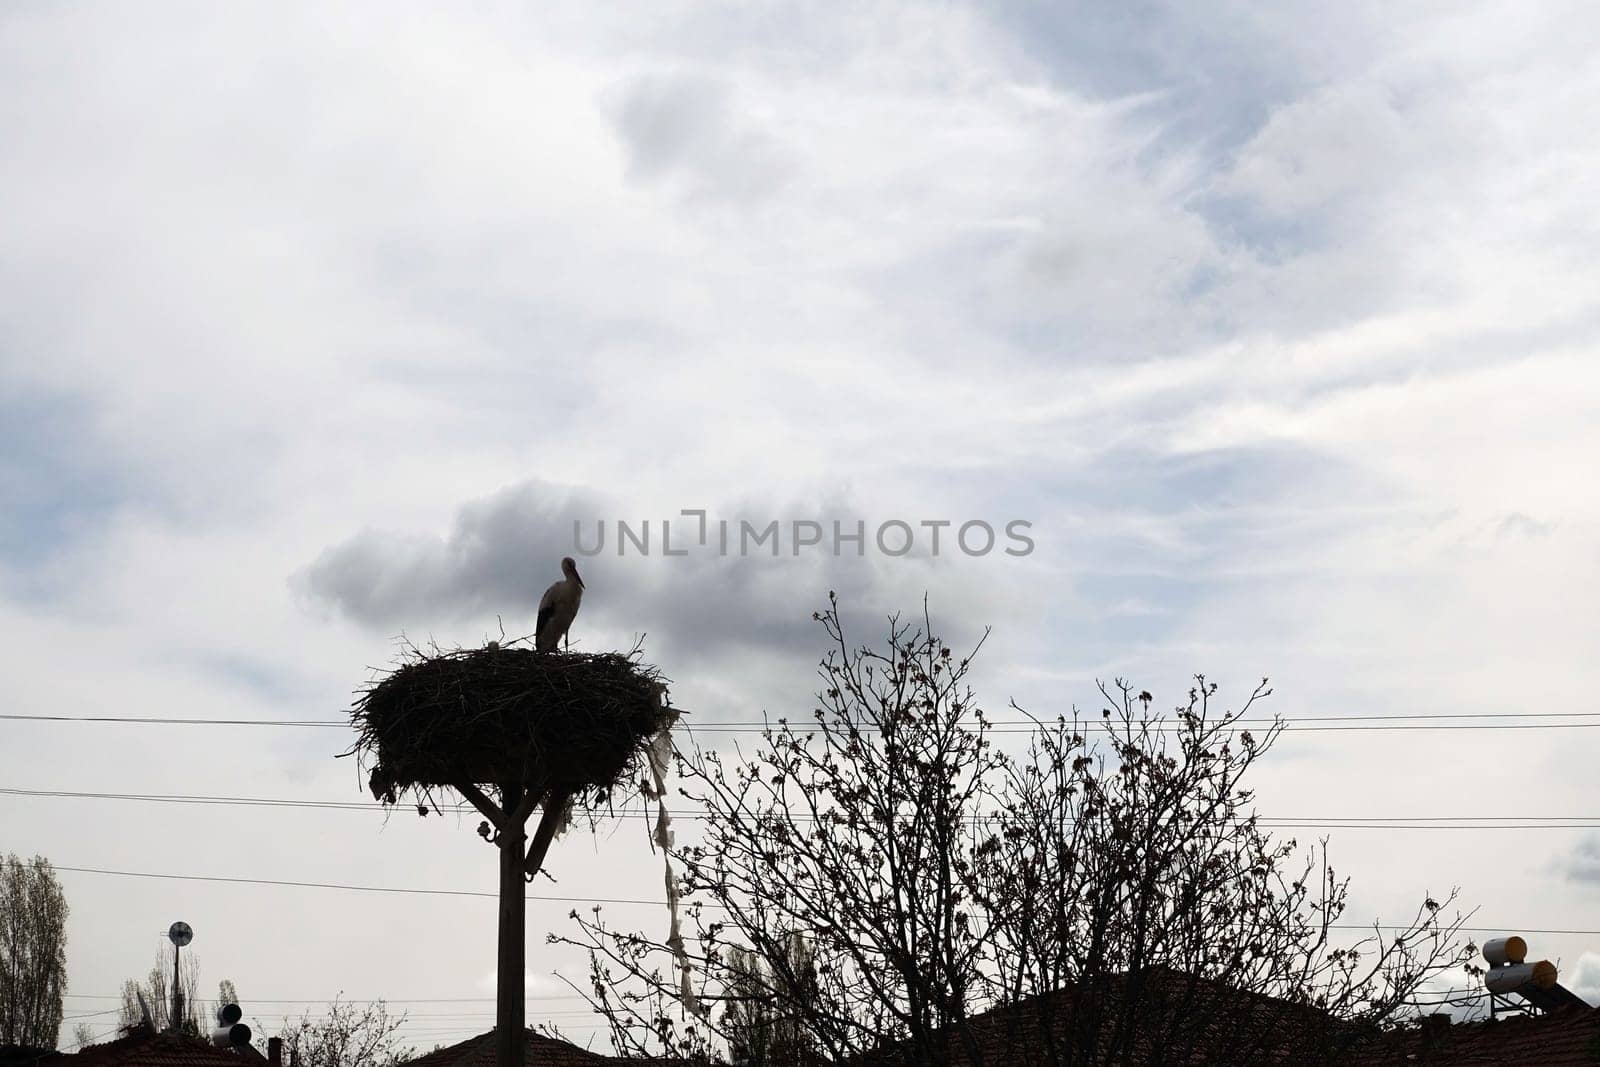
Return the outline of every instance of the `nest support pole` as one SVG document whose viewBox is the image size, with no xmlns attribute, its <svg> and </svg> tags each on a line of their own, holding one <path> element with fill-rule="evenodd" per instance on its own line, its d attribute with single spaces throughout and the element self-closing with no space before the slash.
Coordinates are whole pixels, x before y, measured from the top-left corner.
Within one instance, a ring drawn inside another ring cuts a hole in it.
<svg viewBox="0 0 1600 1067">
<path fill-rule="evenodd" d="M 526 916 L 525 885 L 539 870 L 564 816 L 570 793 L 558 787 L 542 795 L 519 782 L 502 784 L 502 804 L 496 805 L 480 789 L 465 783 L 455 787 L 475 805 L 496 828 L 499 853 L 499 905 L 497 970 L 496 1067 L 524 1067 L 525 1028 Z M 524 853 L 527 822 L 535 806 L 542 800 L 544 810 L 531 844 Z"/>
<path fill-rule="evenodd" d="M 526 791 L 519 782 L 503 787 L 504 816 L 499 831 L 499 935 L 497 973 L 496 1056 L 498 1067 L 523 1067 L 525 1028 L 525 950 L 526 916 L 523 844 L 528 813 L 525 803 Z"/>
</svg>

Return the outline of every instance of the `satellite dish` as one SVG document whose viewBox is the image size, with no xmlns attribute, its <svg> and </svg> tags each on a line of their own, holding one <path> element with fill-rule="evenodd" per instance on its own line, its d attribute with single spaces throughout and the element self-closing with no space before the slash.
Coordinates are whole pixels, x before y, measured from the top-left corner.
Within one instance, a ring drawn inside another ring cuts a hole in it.
<svg viewBox="0 0 1600 1067">
<path fill-rule="evenodd" d="M 169 940 L 176 946 L 180 948 L 186 946 L 192 941 L 193 931 L 187 923 L 180 921 L 172 924 L 168 934 Z"/>
</svg>

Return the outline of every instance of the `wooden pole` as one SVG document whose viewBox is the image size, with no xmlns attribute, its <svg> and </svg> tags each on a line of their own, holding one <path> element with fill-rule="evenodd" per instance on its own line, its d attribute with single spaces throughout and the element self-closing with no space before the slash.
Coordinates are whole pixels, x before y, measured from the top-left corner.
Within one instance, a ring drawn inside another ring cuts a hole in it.
<svg viewBox="0 0 1600 1067">
<path fill-rule="evenodd" d="M 172 1032 L 179 1032 L 181 1028 L 183 1006 L 180 970 L 181 945 L 174 939 L 174 965 L 171 1025 Z"/>
<path fill-rule="evenodd" d="M 524 1067 L 525 1021 L 525 938 L 526 928 L 524 830 L 530 807 L 524 804 L 525 790 L 521 783 L 503 785 L 501 810 L 504 814 L 498 837 L 500 868 L 499 901 L 499 935 L 497 976 L 496 1067 Z"/>
</svg>

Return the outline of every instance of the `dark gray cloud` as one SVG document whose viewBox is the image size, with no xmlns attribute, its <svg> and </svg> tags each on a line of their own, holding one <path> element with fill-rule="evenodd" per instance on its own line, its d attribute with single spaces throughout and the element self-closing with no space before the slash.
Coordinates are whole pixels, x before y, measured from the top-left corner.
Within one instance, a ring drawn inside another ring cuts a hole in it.
<svg viewBox="0 0 1600 1067">
<path fill-rule="evenodd" d="M 613 124 L 628 154 L 630 179 L 648 182 L 678 177 L 692 196 L 708 195 L 743 200 L 759 198 L 783 185 L 792 165 L 778 139 L 753 117 L 740 111 L 731 84 L 704 76 L 657 72 L 632 77 L 614 87 L 608 96 Z"/>
<path fill-rule="evenodd" d="M 1569 881 L 1587 885 L 1600 886 L 1600 837 L 1589 835 L 1579 840 L 1570 853 L 1559 865 Z"/>
<path fill-rule="evenodd" d="M 648 633 L 651 645 L 678 662 L 724 661 L 753 653 L 812 663 L 824 640 L 811 614 L 825 605 L 828 591 L 838 591 L 849 627 L 862 636 L 873 636 L 883 615 L 919 607 L 924 590 L 937 588 L 946 637 L 960 644 L 981 632 L 984 601 L 976 570 L 985 560 L 926 553 L 926 541 L 907 557 L 884 558 L 869 546 L 864 556 L 809 549 L 793 554 L 788 533 L 794 520 L 816 521 L 830 534 L 835 519 L 849 532 L 861 518 L 870 538 L 879 518 L 863 517 L 845 501 L 820 505 L 742 503 L 710 518 L 726 517 L 732 532 L 729 555 L 715 552 L 718 536 L 713 524 L 704 550 L 694 545 L 698 521 L 665 515 L 651 519 L 650 556 L 618 552 L 616 522 L 619 515 L 637 532 L 642 521 L 627 507 L 590 490 L 529 481 L 460 507 L 447 536 L 364 531 L 328 549 L 292 580 L 303 598 L 384 632 L 429 632 L 446 622 L 502 616 L 508 634 L 526 632 L 544 589 L 559 576 L 557 560 L 575 554 L 587 585 L 583 619 L 620 637 Z M 783 539 L 777 556 L 764 547 L 742 556 L 737 550 L 740 516 L 759 528 L 777 519 Z M 582 523 L 582 545 L 590 549 L 598 520 L 607 526 L 604 550 L 590 558 L 575 551 L 574 523 Z M 674 550 L 691 547 L 688 556 L 662 557 L 661 519 L 671 520 Z M 987 610 L 999 613 L 1003 598 L 990 586 Z"/>
<path fill-rule="evenodd" d="M 302 592 L 360 622 L 379 627 L 396 627 L 423 621 L 535 609 L 544 589 L 559 575 L 558 559 L 572 553 L 572 520 L 610 512 L 607 502 L 593 493 L 532 481 L 461 507 L 447 537 L 365 530 L 326 550 L 294 580 Z"/>
</svg>

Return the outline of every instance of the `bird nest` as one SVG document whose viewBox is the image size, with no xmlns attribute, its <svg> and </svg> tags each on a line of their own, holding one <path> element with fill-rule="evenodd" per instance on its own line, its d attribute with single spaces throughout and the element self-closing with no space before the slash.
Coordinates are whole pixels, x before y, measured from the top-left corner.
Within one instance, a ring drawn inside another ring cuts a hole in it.
<svg viewBox="0 0 1600 1067">
<path fill-rule="evenodd" d="M 550 652 L 492 645 L 481 649 L 431 650 L 409 648 L 398 668 L 374 681 L 355 701 L 350 716 L 359 736 L 351 751 L 370 772 L 369 785 L 376 798 L 389 805 L 408 797 L 427 801 L 432 787 L 518 783 L 537 794 L 556 789 L 571 794 L 577 806 L 603 803 L 618 782 L 638 769 L 649 741 L 676 719 L 661 673 L 641 661 L 640 654 Z"/>
</svg>

